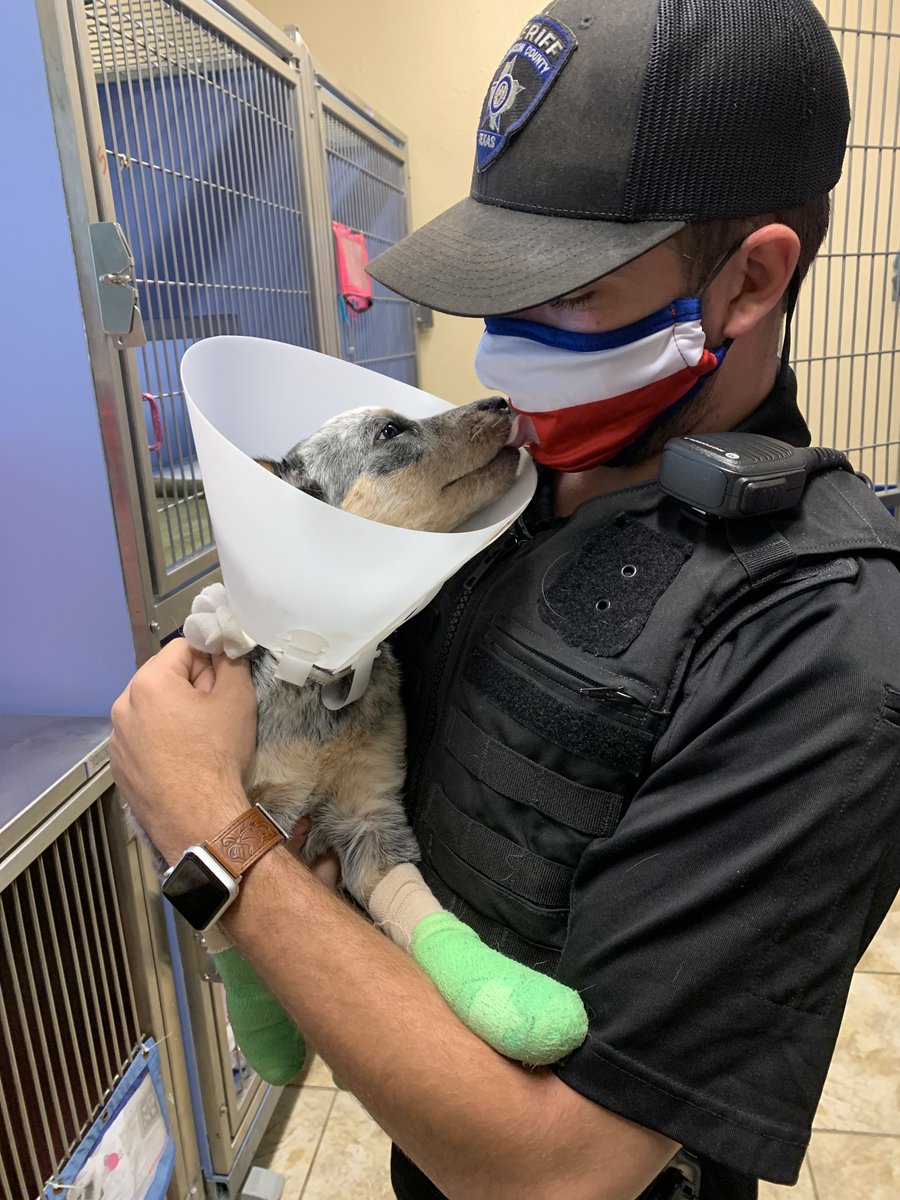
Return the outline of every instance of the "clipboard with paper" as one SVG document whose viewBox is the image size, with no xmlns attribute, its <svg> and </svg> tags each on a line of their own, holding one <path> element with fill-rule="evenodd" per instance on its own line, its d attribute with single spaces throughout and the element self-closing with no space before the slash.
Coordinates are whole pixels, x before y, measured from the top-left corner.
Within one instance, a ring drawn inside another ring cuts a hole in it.
<svg viewBox="0 0 900 1200">
<path fill-rule="evenodd" d="M 175 1152 L 168 1116 L 157 1047 L 153 1038 L 147 1038 L 101 1112 L 63 1168 L 46 1186 L 44 1192 L 45 1200 L 59 1200 L 62 1195 L 69 1200 L 163 1200 L 173 1171 Z"/>
</svg>

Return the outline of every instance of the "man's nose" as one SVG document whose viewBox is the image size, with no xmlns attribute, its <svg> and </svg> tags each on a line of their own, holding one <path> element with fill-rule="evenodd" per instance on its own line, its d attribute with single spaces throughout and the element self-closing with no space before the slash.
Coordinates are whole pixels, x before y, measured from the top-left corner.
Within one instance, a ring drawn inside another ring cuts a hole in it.
<svg viewBox="0 0 900 1200">
<path fill-rule="evenodd" d="M 494 396 L 482 399 L 474 403 L 474 407 L 478 409 L 490 411 L 505 412 L 509 412 L 509 406 L 507 400 L 500 396 Z"/>
</svg>

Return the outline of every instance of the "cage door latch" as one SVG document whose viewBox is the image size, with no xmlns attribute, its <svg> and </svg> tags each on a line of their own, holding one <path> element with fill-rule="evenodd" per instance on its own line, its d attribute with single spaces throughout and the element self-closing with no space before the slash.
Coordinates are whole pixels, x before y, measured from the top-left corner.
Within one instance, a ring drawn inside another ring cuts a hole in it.
<svg viewBox="0 0 900 1200">
<path fill-rule="evenodd" d="M 104 331 L 113 338 L 118 349 L 132 348 L 144 345 L 146 341 L 142 318 L 138 305 L 138 295 L 134 280 L 134 259 L 126 237 L 118 223 L 110 221 L 90 224 L 90 233 L 99 304 Z"/>
</svg>

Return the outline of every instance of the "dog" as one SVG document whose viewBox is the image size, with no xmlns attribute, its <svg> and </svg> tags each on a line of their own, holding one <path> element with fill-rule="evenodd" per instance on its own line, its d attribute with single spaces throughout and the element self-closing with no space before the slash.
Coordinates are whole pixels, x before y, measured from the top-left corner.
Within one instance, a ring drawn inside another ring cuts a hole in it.
<svg viewBox="0 0 900 1200">
<path fill-rule="evenodd" d="M 301 818 L 310 817 L 310 829 L 300 855 L 308 865 L 332 848 L 341 862 L 341 885 L 363 909 L 379 881 L 396 865 L 419 862 L 420 852 L 401 803 L 405 776 L 405 720 L 400 698 L 400 669 L 387 642 L 380 646 L 366 691 L 354 702 L 334 711 L 322 702 L 322 681 L 299 687 L 275 677 L 278 658 L 259 645 L 248 653 L 258 705 L 256 753 L 245 783 L 250 803 L 261 803 L 283 829 L 293 829 Z M 279 459 L 257 459 L 258 465 L 307 494 L 356 516 L 422 531 L 448 532 L 511 488 L 519 463 L 514 419 L 505 400 L 497 396 L 417 421 L 385 409 L 356 409 L 337 415 Z"/>
<path fill-rule="evenodd" d="M 341 887 L 375 925 L 430 975 L 445 1001 L 467 1027 L 504 1056 L 535 1066 L 557 1061 L 582 1042 L 589 1026 L 579 992 L 492 949 L 452 913 L 444 910 L 415 866 L 422 856 L 402 804 L 405 775 L 405 717 L 400 697 L 400 669 L 388 642 L 382 642 L 365 691 L 356 700 L 334 708 L 336 701 L 349 700 L 351 676 L 341 680 L 316 669 L 302 688 L 276 677 L 278 657 L 241 634 L 221 604 L 221 594 L 199 596 L 184 631 L 199 649 L 246 651 L 258 703 L 257 745 L 245 783 L 249 801 L 261 804 L 288 836 L 308 816 L 310 827 L 299 855 L 310 866 L 330 849 L 338 853 Z M 510 489 L 518 471 L 520 446 L 530 439 L 528 425 L 499 397 L 416 421 L 384 409 L 355 410 L 337 416 L 278 460 L 258 459 L 260 467 L 323 502 L 362 517 L 431 532 L 449 532 Z M 213 954 L 229 945 L 226 932 L 211 929 L 203 934 Z M 255 1039 L 259 1031 L 254 1015 L 245 1031 Z"/>
</svg>

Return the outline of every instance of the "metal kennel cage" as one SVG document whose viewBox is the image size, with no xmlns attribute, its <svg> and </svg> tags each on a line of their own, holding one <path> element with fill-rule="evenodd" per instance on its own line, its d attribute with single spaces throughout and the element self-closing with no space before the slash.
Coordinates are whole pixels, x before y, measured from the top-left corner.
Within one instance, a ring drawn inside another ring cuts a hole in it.
<svg viewBox="0 0 900 1200">
<path fill-rule="evenodd" d="M 112 1096 L 151 1038 L 159 1058 L 172 1143 L 173 1173 L 165 1193 L 169 1200 L 203 1195 L 225 1199 L 239 1195 L 280 1092 L 258 1079 L 234 1045 L 225 1013 L 224 990 L 212 972 L 202 939 L 176 922 L 146 854 L 125 820 L 122 801 L 112 785 L 105 742 L 71 765 L 27 807 L 8 809 L 14 788 L 0 798 L 0 1196 L 4 1200 L 36 1200 L 45 1194 L 98 1200 L 94 1193 L 66 1180 L 62 1172 L 92 1125 L 109 1114 Z M 54 725 L 100 727 L 98 719 L 7 717 L 4 725 L 19 728 L 22 762 L 30 745 L 47 747 Z"/>
<path fill-rule="evenodd" d="M 104 1112 L 117 1085 L 152 1036 L 159 1054 L 175 1156 L 169 1196 L 180 1197 L 199 1192 L 201 1181 L 170 966 L 161 921 L 146 905 L 144 866 L 124 817 L 103 753 L 93 752 L 84 763 L 78 763 L 0 831 L 0 1194 L 6 1200 L 33 1200 L 45 1194 L 69 1195 L 70 1188 L 57 1180 L 67 1161 L 91 1125 Z M 10 718 L 35 725 L 39 741 L 44 718 Z"/>
<path fill-rule="evenodd" d="M 308 345 L 314 343 L 303 207 L 295 164 L 294 77 L 237 45 L 194 15 L 167 3 L 112 3 L 95 0 L 84 8 L 105 151 L 102 170 L 109 183 L 113 211 L 135 255 L 135 279 L 147 342 L 134 350 L 135 386 L 143 401 L 150 470 L 143 475 L 147 490 L 152 480 L 157 520 L 150 525 L 153 558 L 165 587 L 176 585 L 183 563 L 196 575 L 197 557 L 211 551 L 213 540 L 180 386 L 178 363 L 188 343 L 215 333 L 242 333 Z"/>
<path fill-rule="evenodd" d="M 242 333 L 322 348 L 327 341 L 316 308 L 304 110 L 298 95 L 304 84 L 295 46 L 275 30 L 268 36 L 203 0 L 50 0 L 42 5 L 49 72 L 58 71 L 74 105 L 68 130 L 65 110 L 56 112 L 88 323 L 94 326 L 93 364 L 114 491 L 139 657 L 145 657 L 180 624 L 195 589 L 189 585 L 216 566 L 215 548 L 177 368 L 184 349 L 196 339 L 222 333 Z M 111 322 L 108 311 L 123 289 L 137 301 L 129 329 Z M 79 158 L 65 171 L 67 135 L 76 143 Z M 124 246 L 115 242 L 113 222 L 123 231 Z"/>
<path fill-rule="evenodd" d="M 834 192 L 832 219 L 827 239 L 804 288 L 795 321 L 794 364 L 814 441 L 846 450 L 857 468 L 865 472 L 881 491 L 886 504 L 898 512 L 900 472 L 900 208 L 896 192 L 900 162 L 900 9 L 895 0 L 816 0 L 834 34 L 848 75 L 852 112 L 849 146 L 843 177 Z"/>
<path fill-rule="evenodd" d="M 417 379 L 415 326 L 410 305 L 378 285 L 372 310 L 342 325 L 336 290 L 331 218 L 366 229 L 373 254 L 407 232 L 408 208 L 405 140 L 400 132 L 324 84 L 300 39 L 278 29 L 242 0 L 37 0 L 105 445 L 138 658 L 146 658 L 181 624 L 198 589 L 216 577 L 216 551 L 179 377 L 179 359 L 192 341 L 224 332 L 266 337 L 341 355 L 412 383 Z"/>
</svg>

